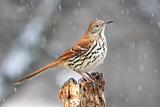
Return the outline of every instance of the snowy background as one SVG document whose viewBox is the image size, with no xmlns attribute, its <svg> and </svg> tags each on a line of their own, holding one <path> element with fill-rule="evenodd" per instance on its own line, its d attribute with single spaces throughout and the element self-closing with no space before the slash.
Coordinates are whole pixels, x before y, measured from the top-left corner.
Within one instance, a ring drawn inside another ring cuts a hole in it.
<svg viewBox="0 0 160 107">
<path fill-rule="evenodd" d="M 67 72 L 62 68 L 54 70 L 48 70 L 50 71 L 39 77 L 18 87 L 15 87 L 11 84 L 25 75 L 34 71 L 42 66 L 51 62 L 67 49 L 85 33 L 89 23 L 94 19 L 97 18 L 108 20 L 115 20 L 115 22 L 106 28 L 106 36 L 109 44 L 108 55 L 103 65 L 102 65 L 94 71 L 99 71 L 104 73 L 107 84 L 105 89 L 105 93 L 108 107 L 160 107 L 160 31 L 160 0 L 0 0 L 0 107 L 62 107 L 61 102 L 58 97 L 59 89 L 65 80 L 70 77 L 78 78 L 78 75 L 72 72 Z"/>
</svg>

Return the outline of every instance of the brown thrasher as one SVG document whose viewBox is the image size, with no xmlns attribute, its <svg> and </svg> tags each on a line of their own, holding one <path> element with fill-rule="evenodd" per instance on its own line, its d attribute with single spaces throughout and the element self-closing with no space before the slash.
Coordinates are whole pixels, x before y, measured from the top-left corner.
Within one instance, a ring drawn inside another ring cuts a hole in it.
<svg viewBox="0 0 160 107">
<path fill-rule="evenodd" d="M 90 24 L 87 31 L 84 36 L 80 39 L 80 41 L 75 44 L 68 50 L 58 58 L 58 59 L 51 63 L 26 76 L 22 79 L 16 82 L 15 85 L 18 85 L 26 81 L 27 80 L 29 80 L 45 71 L 50 68 L 54 68 L 58 66 L 63 66 L 66 68 L 68 68 L 78 73 L 83 76 L 84 76 L 83 73 L 86 73 L 95 68 L 103 62 L 107 54 L 107 42 L 104 34 L 105 26 L 113 21 L 109 21 L 106 23 L 102 20 L 97 19 L 90 23 Z"/>
</svg>

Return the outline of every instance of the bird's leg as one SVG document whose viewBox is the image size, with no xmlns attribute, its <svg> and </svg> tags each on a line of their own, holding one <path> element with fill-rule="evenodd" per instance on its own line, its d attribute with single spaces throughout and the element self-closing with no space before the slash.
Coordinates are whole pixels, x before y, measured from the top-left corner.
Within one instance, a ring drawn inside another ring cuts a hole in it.
<svg viewBox="0 0 160 107">
<path fill-rule="evenodd" d="M 85 74 L 83 74 L 82 72 L 78 72 L 86 81 L 93 81 L 92 78 L 90 77 L 91 75 L 90 74 L 88 75 L 87 73 L 88 76 L 85 75 Z M 90 76 L 89 75 L 90 75 Z"/>
<path fill-rule="evenodd" d="M 92 79 L 93 77 L 90 73 L 86 72 L 86 73 L 88 76 L 88 77 Z"/>
<path fill-rule="evenodd" d="M 86 74 L 90 77 L 92 81 L 96 80 L 96 78 L 89 73 L 87 71 Z"/>
</svg>

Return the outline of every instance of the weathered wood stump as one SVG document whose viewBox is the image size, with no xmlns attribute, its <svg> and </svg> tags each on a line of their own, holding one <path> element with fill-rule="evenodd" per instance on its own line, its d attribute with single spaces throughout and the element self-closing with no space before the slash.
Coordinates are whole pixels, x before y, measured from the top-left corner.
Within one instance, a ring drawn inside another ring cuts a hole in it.
<svg viewBox="0 0 160 107">
<path fill-rule="evenodd" d="M 92 80 L 87 80 L 83 78 L 80 79 L 78 83 L 72 78 L 65 82 L 60 91 L 60 98 L 63 103 L 64 107 L 106 107 L 104 93 L 104 88 L 105 82 L 103 78 L 103 74 L 101 73 L 93 73 L 91 74 L 94 79 Z"/>
</svg>

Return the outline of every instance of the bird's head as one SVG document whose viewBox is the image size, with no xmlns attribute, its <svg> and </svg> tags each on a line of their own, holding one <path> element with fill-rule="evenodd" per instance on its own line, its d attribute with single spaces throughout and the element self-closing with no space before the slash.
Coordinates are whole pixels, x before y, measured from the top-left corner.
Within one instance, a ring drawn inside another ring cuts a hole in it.
<svg viewBox="0 0 160 107">
<path fill-rule="evenodd" d="M 98 19 L 97 19 L 93 21 L 92 21 L 89 26 L 88 29 L 87 34 L 93 36 L 94 37 L 98 35 L 102 35 L 102 32 L 103 34 L 106 26 L 107 25 L 111 23 L 115 21 L 110 21 L 106 22 L 102 20 Z"/>
</svg>

